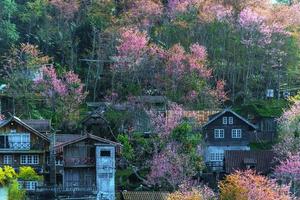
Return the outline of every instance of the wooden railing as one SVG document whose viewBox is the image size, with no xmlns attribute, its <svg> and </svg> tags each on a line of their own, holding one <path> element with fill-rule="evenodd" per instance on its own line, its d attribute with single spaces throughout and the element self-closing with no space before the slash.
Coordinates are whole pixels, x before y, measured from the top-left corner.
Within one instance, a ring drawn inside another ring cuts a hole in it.
<svg viewBox="0 0 300 200">
<path fill-rule="evenodd" d="M 206 162 L 207 167 L 213 171 L 224 171 L 224 162 L 222 161 L 209 161 L 211 162 Z"/>
<path fill-rule="evenodd" d="M 41 150 L 45 149 L 45 146 L 43 144 L 39 143 L 23 142 L 7 142 L 9 143 L 0 144 L 0 151 L 3 151 L 8 150 L 12 151 L 35 150 Z"/>
<path fill-rule="evenodd" d="M 95 186 L 76 186 L 68 187 L 56 186 L 58 187 L 50 186 L 43 186 L 39 187 L 36 187 L 36 191 L 51 191 L 59 193 L 60 192 L 97 192 L 97 187 Z"/>
<path fill-rule="evenodd" d="M 93 158 L 88 157 L 84 158 L 80 158 L 72 157 L 74 158 L 67 157 L 69 158 L 65 158 L 63 163 L 65 167 L 66 166 L 74 166 L 72 167 L 80 166 L 91 165 L 95 165 L 95 159 Z"/>
</svg>

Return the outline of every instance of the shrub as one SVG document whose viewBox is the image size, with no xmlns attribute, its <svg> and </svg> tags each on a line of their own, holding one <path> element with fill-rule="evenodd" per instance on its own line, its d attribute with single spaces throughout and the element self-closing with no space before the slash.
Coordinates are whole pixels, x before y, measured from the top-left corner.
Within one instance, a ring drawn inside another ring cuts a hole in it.
<svg viewBox="0 0 300 200">
<path fill-rule="evenodd" d="M 26 194 L 25 190 L 21 189 L 20 190 L 19 183 L 15 180 L 10 184 L 8 192 L 9 200 L 25 200 L 25 194 Z"/>
<path fill-rule="evenodd" d="M 18 178 L 24 181 L 38 181 L 42 179 L 42 176 L 39 176 L 32 167 L 28 166 L 22 166 L 24 167 L 20 167 Z"/>
</svg>

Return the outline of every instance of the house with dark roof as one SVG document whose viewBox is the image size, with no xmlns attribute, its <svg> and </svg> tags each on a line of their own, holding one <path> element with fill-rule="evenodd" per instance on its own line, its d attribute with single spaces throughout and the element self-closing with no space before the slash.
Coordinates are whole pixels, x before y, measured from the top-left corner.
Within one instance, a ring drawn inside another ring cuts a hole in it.
<svg viewBox="0 0 300 200">
<path fill-rule="evenodd" d="M 269 150 L 250 151 L 236 150 L 228 150 L 230 151 L 225 151 L 224 159 L 225 165 L 225 172 L 228 174 L 232 173 L 237 170 L 244 170 L 251 169 L 256 171 L 261 174 L 269 174 L 275 166 L 276 164 L 274 157 L 275 159 L 275 154 L 273 151 Z"/>
<path fill-rule="evenodd" d="M 102 154 L 96 155 L 96 146 L 107 145 L 113 146 L 117 152 L 120 152 L 121 144 L 90 134 L 79 135 L 61 134 L 57 134 L 56 137 L 55 152 L 56 150 L 56 184 L 61 186 L 64 188 L 77 188 L 77 190 L 81 189 L 85 190 L 89 188 L 96 190 L 97 177 L 96 176 L 96 160 L 97 156 L 108 156 L 112 155 L 114 160 L 115 159 L 112 153 L 108 152 Z"/>
<path fill-rule="evenodd" d="M 230 109 L 226 109 L 222 111 L 211 116 L 208 122 L 202 126 L 202 130 L 205 141 L 207 145 L 205 153 L 205 161 L 208 167 L 213 171 L 224 171 L 224 155 L 225 151 L 232 150 L 240 150 L 249 151 L 250 149 L 249 145 L 251 136 L 256 130 L 256 126 L 243 117 L 239 115 Z"/>
<path fill-rule="evenodd" d="M 49 173 L 48 166 L 46 160 L 49 154 L 50 141 L 45 133 L 47 132 L 41 132 L 36 129 L 37 127 L 34 128 L 20 119 L 14 116 L 12 116 L 5 120 L 0 121 L 0 167 L 7 165 L 11 166 L 18 171 L 19 167 L 24 166 L 31 166 L 36 170 L 38 174 L 43 175 L 45 183 L 47 182 L 47 177 Z M 28 181 L 25 183 L 25 188 L 29 190 L 34 190 L 38 182 L 34 181 Z"/>
</svg>

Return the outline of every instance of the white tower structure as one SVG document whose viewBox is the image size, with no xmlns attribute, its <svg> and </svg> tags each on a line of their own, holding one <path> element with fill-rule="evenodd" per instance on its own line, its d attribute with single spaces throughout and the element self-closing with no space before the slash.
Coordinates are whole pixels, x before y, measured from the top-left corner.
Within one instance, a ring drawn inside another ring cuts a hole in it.
<svg viewBox="0 0 300 200">
<path fill-rule="evenodd" d="M 97 196 L 97 200 L 115 200 L 115 151 L 115 147 L 114 145 L 106 144 L 96 144 L 96 168 Z"/>
</svg>

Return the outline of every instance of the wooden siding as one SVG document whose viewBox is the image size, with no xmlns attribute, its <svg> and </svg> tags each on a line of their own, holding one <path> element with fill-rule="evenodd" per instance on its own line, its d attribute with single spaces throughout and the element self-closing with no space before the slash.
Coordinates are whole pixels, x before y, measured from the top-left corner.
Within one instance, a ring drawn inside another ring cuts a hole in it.
<svg viewBox="0 0 300 200">
<path fill-rule="evenodd" d="M 71 168 L 69 169 L 65 169 L 64 171 L 63 186 L 66 187 L 92 187 L 96 186 L 96 172 L 95 168 Z"/>
<path fill-rule="evenodd" d="M 40 137 L 36 134 L 26 129 L 26 128 L 15 122 L 12 122 L 0 128 L 0 134 L 6 134 L 25 133 L 29 133 L 30 135 L 31 150 L 49 151 L 49 142 L 45 141 L 46 140 Z M 16 130 L 16 132 L 11 132 L 12 130 Z"/>
<path fill-rule="evenodd" d="M 97 142 L 91 139 L 87 139 L 82 141 L 72 144 L 69 145 L 64 148 L 63 153 L 64 166 L 67 167 L 80 167 L 91 166 L 95 166 L 95 148 L 94 144 Z"/>
<path fill-rule="evenodd" d="M 250 140 L 250 134 L 253 134 L 253 132 L 247 123 L 246 123 L 234 115 L 230 113 L 226 112 L 221 116 L 214 121 L 207 125 L 204 129 L 204 136 L 206 140 L 209 145 L 219 146 L 234 145 L 248 145 Z M 242 131 L 242 137 L 240 138 L 232 138 L 231 131 L 233 129 L 241 129 Z M 217 129 L 224 129 L 224 138 L 214 138 L 214 130 Z M 233 124 L 229 124 L 223 125 L 223 120 L 222 122 L 223 117 L 233 117 Z"/>
</svg>

